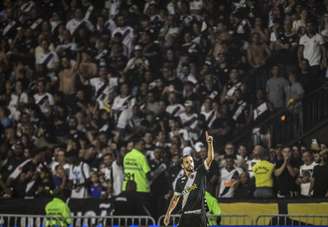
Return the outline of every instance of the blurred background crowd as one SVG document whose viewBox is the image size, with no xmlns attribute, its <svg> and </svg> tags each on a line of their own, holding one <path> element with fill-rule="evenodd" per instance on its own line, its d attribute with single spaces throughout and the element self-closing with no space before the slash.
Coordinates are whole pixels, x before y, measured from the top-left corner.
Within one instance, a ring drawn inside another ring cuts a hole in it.
<svg viewBox="0 0 328 227">
<path fill-rule="evenodd" d="M 197 166 L 207 156 L 203 133 L 206 129 L 214 138 L 216 149 L 216 160 L 212 165 L 208 178 L 208 190 L 218 198 L 321 197 L 328 196 L 327 175 L 327 147 L 317 141 L 307 145 L 297 144 L 291 148 L 271 143 L 263 129 L 254 128 L 255 132 L 260 130 L 263 136 L 251 147 L 228 142 L 247 127 L 264 119 L 272 113 L 286 107 L 302 122 L 302 98 L 325 82 L 327 64 L 326 49 L 328 34 L 328 1 L 316 0 L 109 0 L 98 1 L 77 0 L 4 0 L 0 4 L 0 195 L 7 198 L 33 198 L 45 196 L 57 188 L 64 190 L 73 198 L 110 198 L 121 194 L 124 177 L 123 159 L 134 147 L 143 152 L 152 173 L 149 179 L 151 203 L 158 214 L 166 208 L 160 205 L 168 202 L 173 191 L 175 178 L 181 173 L 179 160 L 183 154 L 193 154 Z M 262 186 L 253 166 L 263 160 L 271 173 Z M 302 129 L 298 128 L 293 132 L 297 135 L 302 134 Z"/>
</svg>

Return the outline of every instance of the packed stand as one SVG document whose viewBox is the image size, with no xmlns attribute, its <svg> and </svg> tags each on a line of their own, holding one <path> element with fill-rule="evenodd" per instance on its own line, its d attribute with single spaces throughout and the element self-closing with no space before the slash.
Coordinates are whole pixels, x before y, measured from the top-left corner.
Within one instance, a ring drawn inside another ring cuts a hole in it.
<svg viewBox="0 0 328 227">
<path fill-rule="evenodd" d="M 251 154 L 249 148 L 241 145 L 237 148 L 228 141 L 247 127 L 263 119 L 272 112 L 287 107 L 301 119 L 303 96 L 319 87 L 325 80 L 326 70 L 326 40 L 328 36 L 328 1 L 297 1 L 293 0 L 267 1 L 168 0 L 164 1 L 117 0 L 105 1 L 66 1 L 45 0 L 41 1 L 3 1 L 0 14 L 1 43 L 0 48 L 0 96 L 1 168 L 0 193 L 2 197 L 25 198 L 45 196 L 57 188 L 64 190 L 73 198 L 111 198 L 122 194 L 122 182 L 129 180 L 131 176 L 124 175 L 124 157 L 136 147 L 146 155 L 145 172 L 150 172 L 151 193 L 149 200 L 158 215 L 165 209 L 160 205 L 169 202 L 176 177 L 181 174 L 179 160 L 183 154 L 194 154 L 196 164 L 206 157 L 206 149 L 202 143 L 205 129 L 214 136 L 216 148 L 225 146 L 224 151 L 217 150 L 217 159 L 209 173 L 208 190 L 220 198 L 237 198 L 312 195 L 304 185 L 317 176 L 314 185 L 321 179 L 319 171 L 327 174 L 326 166 L 309 176 L 298 169 L 313 167 L 312 154 L 305 149 L 273 148 L 270 143 L 266 143 L 267 149 L 256 146 Z M 275 177 L 269 185 L 258 183 L 251 164 L 263 159 Z M 138 191 L 140 186 L 125 182 L 125 190 Z M 317 159 L 326 160 L 324 150 Z M 262 131 L 254 127 L 254 133 Z"/>
</svg>

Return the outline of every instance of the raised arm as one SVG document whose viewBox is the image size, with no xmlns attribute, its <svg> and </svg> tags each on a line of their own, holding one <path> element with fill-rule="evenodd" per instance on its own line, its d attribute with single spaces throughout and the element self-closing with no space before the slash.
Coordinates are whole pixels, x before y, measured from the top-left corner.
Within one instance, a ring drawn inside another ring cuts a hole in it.
<svg viewBox="0 0 328 227">
<path fill-rule="evenodd" d="M 274 171 L 274 175 L 277 177 L 281 175 L 287 166 L 287 159 L 284 159 L 284 161 L 282 165 Z"/>
<path fill-rule="evenodd" d="M 169 206 L 165 215 L 164 221 L 164 225 L 167 226 L 169 223 L 171 214 L 177 205 L 181 196 L 179 195 L 174 194 L 171 199 Z"/>
<path fill-rule="evenodd" d="M 212 162 L 214 159 L 214 154 L 213 141 L 213 137 L 209 135 L 207 131 L 205 132 L 207 144 L 208 146 L 208 150 L 207 157 L 205 161 L 208 168 L 210 167 Z"/>
</svg>

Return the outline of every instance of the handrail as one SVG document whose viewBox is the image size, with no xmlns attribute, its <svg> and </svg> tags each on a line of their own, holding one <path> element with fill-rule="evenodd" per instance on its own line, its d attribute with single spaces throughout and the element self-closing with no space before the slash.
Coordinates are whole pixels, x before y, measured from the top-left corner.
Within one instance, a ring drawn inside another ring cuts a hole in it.
<svg viewBox="0 0 328 227">
<path fill-rule="evenodd" d="M 289 113 L 291 109 L 287 107 L 284 108 L 279 110 L 273 113 L 265 119 L 260 122 L 255 123 L 248 126 L 243 129 L 243 133 L 240 135 L 234 137 L 234 138 L 230 140 L 232 143 L 237 144 L 244 140 L 247 141 L 251 141 L 250 138 L 246 139 L 247 137 L 251 137 L 253 134 L 252 130 L 255 128 L 261 128 L 270 126 L 274 121 L 280 119 L 281 116 Z M 302 101 L 303 105 L 307 105 L 308 102 L 316 99 L 316 96 L 328 91 L 328 83 L 325 83 L 325 84 L 310 93 L 304 97 Z M 316 126 L 316 125 L 311 124 L 311 128 L 305 127 L 304 130 L 305 132 L 310 130 Z M 304 133 L 303 131 L 302 135 L 298 135 L 297 137 L 301 137 Z M 292 141 L 298 140 L 299 139 L 293 138 Z M 304 115 L 304 119 L 308 118 Z M 290 145 L 289 142 L 288 145 Z M 328 99 L 327 102 L 328 104 Z"/>
<path fill-rule="evenodd" d="M 297 225 L 299 224 L 306 225 L 328 225 L 328 215 L 296 213 L 294 214 L 260 214 L 245 215 L 239 214 L 234 214 L 214 216 L 215 217 L 220 217 L 222 225 Z M 156 222 L 152 217 L 146 216 L 95 216 L 89 215 L 87 216 L 72 216 L 71 218 L 74 222 L 71 226 L 93 227 L 108 226 L 126 226 L 128 220 L 133 220 L 132 223 L 139 220 L 139 226 L 141 222 L 140 220 L 145 221 L 140 226 L 155 227 L 155 226 L 159 227 L 163 226 L 164 215 L 160 216 Z M 59 216 L 33 215 L 9 214 L 0 214 L 0 226 L 8 226 L 8 223 L 13 224 L 12 226 L 45 226 L 45 219 L 57 217 Z M 170 223 L 175 227 L 178 223 L 181 215 L 176 214 L 172 215 Z M 211 215 L 207 217 L 212 217 Z"/>
<path fill-rule="evenodd" d="M 263 225 L 278 226 L 285 225 L 283 226 L 289 225 L 293 225 L 293 226 L 301 224 L 302 225 L 327 225 L 328 223 L 328 216 L 326 215 L 319 215 L 299 214 L 277 214 L 275 215 L 259 215 L 254 222 L 254 225 Z"/>
<path fill-rule="evenodd" d="M 79 216 L 72 216 L 68 218 L 72 221 L 72 226 L 83 226 L 87 227 L 100 226 L 106 226 L 109 224 L 114 226 L 114 224 L 120 226 L 128 224 L 129 226 L 137 224 L 141 225 L 150 226 L 155 226 L 156 222 L 154 218 L 150 216 L 110 216 L 106 215 L 102 216 L 96 215 L 83 215 Z M 0 214 L 0 226 L 7 226 L 9 227 L 6 223 L 12 226 L 45 226 L 47 221 L 54 221 L 60 223 L 54 225 L 62 225 L 63 221 L 63 217 L 59 216 L 45 215 L 33 215 L 11 214 Z"/>
<path fill-rule="evenodd" d="M 216 218 L 216 217 L 220 218 L 221 222 L 221 224 L 224 223 L 224 225 L 249 225 L 253 224 L 253 221 L 250 216 L 241 214 L 229 214 L 213 215 L 207 214 L 208 221 L 209 220 L 212 218 Z M 181 214 L 174 214 L 170 216 L 170 222 L 173 226 L 177 225 L 181 216 Z M 158 226 L 162 226 L 165 215 L 163 215 L 159 217 L 157 223 Z"/>
</svg>

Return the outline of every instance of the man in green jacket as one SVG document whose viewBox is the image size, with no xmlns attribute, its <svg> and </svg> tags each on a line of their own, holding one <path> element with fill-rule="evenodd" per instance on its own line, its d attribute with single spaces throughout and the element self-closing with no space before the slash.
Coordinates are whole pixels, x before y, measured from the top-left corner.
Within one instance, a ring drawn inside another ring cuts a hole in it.
<svg viewBox="0 0 328 227">
<path fill-rule="evenodd" d="M 59 190 L 58 190 L 53 193 L 53 199 L 46 204 L 45 209 L 45 214 L 50 217 L 46 217 L 46 227 L 55 227 L 53 226 L 60 227 L 65 227 L 72 223 L 71 214 L 70 210 L 68 206 L 64 201 L 65 197 L 63 192 Z"/>
</svg>

